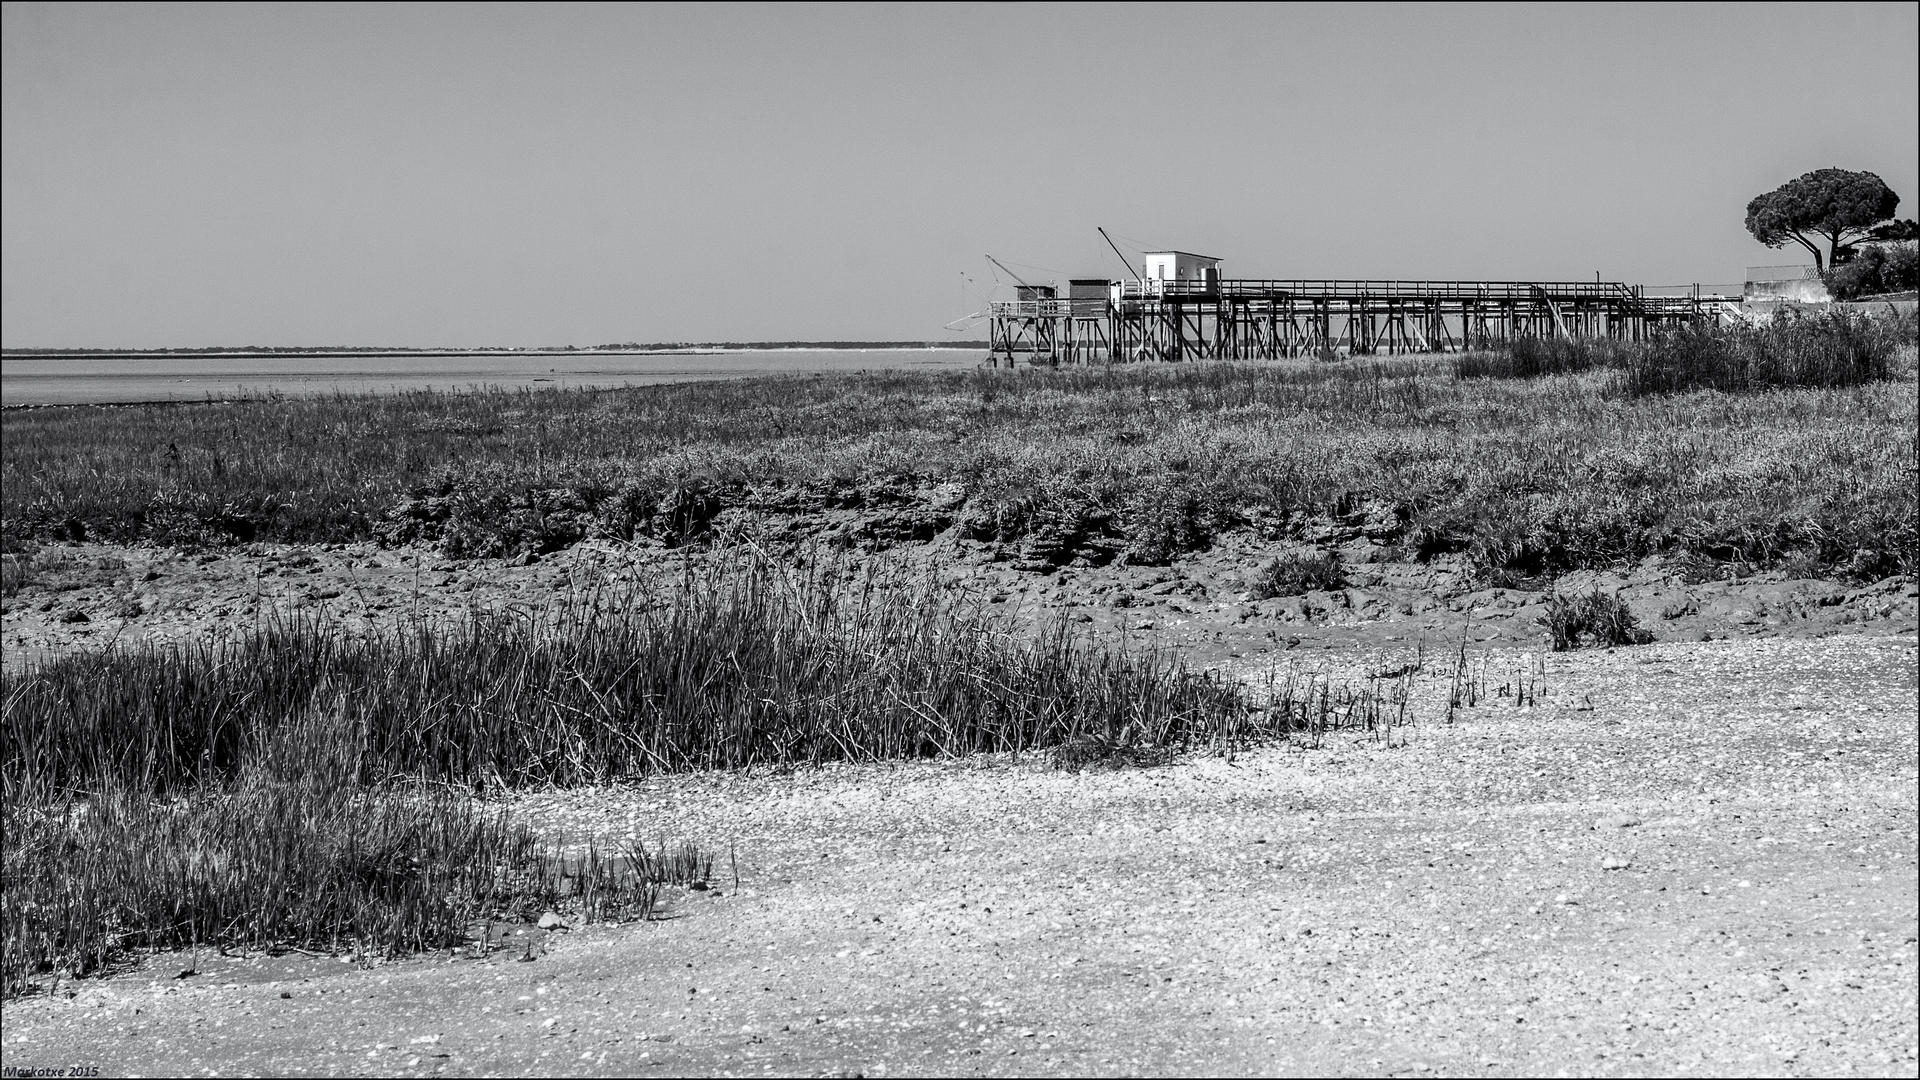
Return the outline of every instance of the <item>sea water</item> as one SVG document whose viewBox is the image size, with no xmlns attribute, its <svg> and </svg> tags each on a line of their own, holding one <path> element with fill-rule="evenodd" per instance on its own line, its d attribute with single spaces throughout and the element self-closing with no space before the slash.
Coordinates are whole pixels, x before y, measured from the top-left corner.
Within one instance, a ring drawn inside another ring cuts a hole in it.
<svg viewBox="0 0 1920 1080">
<path fill-rule="evenodd" d="M 379 394 L 428 389 L 450 391 L 478 388 L 615 387 L 770 375 L 879 370 L 956 370 L 974 367 L 986 358 L 981 348 L 835 350 L 794 348 L 721 352 L 438 355 L 354 354 L 288 356 L 106 355 L 55 357 L 7 357 L 0 361 L 0 405 L 59 405 L 218 400 L 251 395 Z"/>
</svg>

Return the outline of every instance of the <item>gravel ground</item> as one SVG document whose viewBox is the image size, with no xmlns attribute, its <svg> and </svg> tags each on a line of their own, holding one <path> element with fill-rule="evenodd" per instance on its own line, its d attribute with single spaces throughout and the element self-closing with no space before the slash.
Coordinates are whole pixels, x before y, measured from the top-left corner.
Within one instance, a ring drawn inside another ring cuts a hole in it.
<svg viewBox="0 0 1920 1080">
<path fill-rule="evenodd" d="M 157 957 L 132 974 L 7 1004 L 5 1064 L 125 1073 L 474 1074 L 1554 1074 L 1915 1075 L 1920 783 L 1913 633 L 1683 642 L 1550 657 L 1540 706 L 1485 703 L 1443 724 L 1436 675 L 1418 677 L 1419 722 L 1388 739 L 1351 735 L 1144 770 L 1066 773 L 1033 756 L 673 777 L 617 788 L 521 795 L 518 809 L 568 834 L 690 838 L 739 857 L 739 888 L 723 854 L 713 889 L 677 894 L 661 922 L 522 933 L 486 960 L 435 956 L 368 967 L 326 958 Z M 1529 661 L 1507 651 L 1488 660 L 1489 687 Z M 1246 658 L 1237 673 L 1255 675 L 1271 658 Z"/>
</svg>

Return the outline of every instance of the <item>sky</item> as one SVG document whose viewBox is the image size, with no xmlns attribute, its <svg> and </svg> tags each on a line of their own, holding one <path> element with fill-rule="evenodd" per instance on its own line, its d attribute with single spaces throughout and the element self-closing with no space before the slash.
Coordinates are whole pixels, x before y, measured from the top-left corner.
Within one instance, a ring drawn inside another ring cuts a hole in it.
<svg viewBox="0 0 1920 1080">
<path fill-rule="evenodd" d="M 1747 200 L 1817 167 L 1875 171 L 1902 197 L 1901 217 L 1920 213 L 1920 4 L 1042 6 L 5 4 L 0 77 L 0 343 L 12 348 L 255 345 L 525 346 L 665 341 L 985 338 L 961 317 L 1011 295 L 989 252 L 1030 282 L 1126 272 L 1095 229 L 1104 225 L 1135 265 L 1142 249 L 1173 248 L 1221 257 L 1224 277 L 1588 280 L 1737 287 L 1747 266 L 1808 261 L 1755 243 L 1742 228 Z"/>
</svg>

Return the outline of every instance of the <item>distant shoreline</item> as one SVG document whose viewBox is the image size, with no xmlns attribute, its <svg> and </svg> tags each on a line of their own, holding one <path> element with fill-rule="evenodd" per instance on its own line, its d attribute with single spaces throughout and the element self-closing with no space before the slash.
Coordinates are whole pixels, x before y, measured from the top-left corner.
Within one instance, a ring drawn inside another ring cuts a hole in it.
<svg viewBox="0 0 1920 1080">
<path fill-rule="evenodd" d="M 354 357 L 359 358 L 405 357 L 410 358 L 629 355 L 712 355 L 745 352 L 815 352 L 984 350 L 990 346 L 985 340 L 948 343 L 910 342 L 795 342 L 670 344 L 576 347 L 507 348 L 399 348 L 377 347 L 289 348 L 264 347 L 152 349 L 75 348 L 66 349 L 0 348 L 0 358 L 38 359 L 131 357 L 153 359 Z"/>
<path fill-rule="evenodd" d="M 381 394 L 430 389 L 448 391 L 478 388 L 605 388 L 790 374 L 815 374 L 886 369 L 967 369 L 987 358 L 986 347 L 884 349 L 873 347 L 841 349 L 802 343 L 783 344 L 778 347 L 747 349 L 689 346 L 640 351 L 622 349 L 342 351 L 62 352 L 18 351 L 6 354 L 0 368 L 0 406 L 135 403 L 255 394 Z"/>
</svg>

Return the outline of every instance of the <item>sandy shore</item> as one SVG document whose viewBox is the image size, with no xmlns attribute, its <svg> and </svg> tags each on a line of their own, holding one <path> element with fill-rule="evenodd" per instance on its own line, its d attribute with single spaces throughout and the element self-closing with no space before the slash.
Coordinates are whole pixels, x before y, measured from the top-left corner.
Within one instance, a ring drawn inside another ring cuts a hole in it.
<svg viewBox="0 0 1920 1080">
<path fill-rule="evenodd" d="M 614 788 L 523 794 L 516 806 L 552 830 L 647 838 L 661 831 L 739 853 L 739 883 L 723 865 L 713 889 L 677 895 L 664 922 L 511 935 L 488 957 L 437 955 L 367 967 L 330 958 L 168 954 L 126 975 L 8 1004 L 7 1064 L 99 1067 L 104 1074 L 647 1075 L 1913 1075 L 1916 1068 L 1916 740 L 1914 635 L 1855 632 L 1822 639 L 1752 637 L 1551 656 L 1545 705 L 1483 704 L 1449 725 L 1426 719 L 1388 743 L 1359 737 L 1121 772 L 1062 773 L 1037 756 L 667 777 Z M 1423 702 L 1445 690 L 1423 678 Z"/>
</svg>

